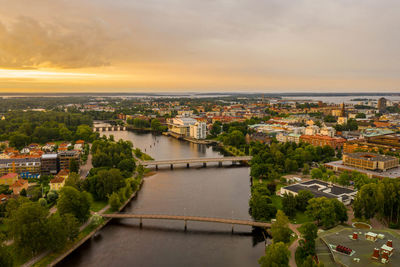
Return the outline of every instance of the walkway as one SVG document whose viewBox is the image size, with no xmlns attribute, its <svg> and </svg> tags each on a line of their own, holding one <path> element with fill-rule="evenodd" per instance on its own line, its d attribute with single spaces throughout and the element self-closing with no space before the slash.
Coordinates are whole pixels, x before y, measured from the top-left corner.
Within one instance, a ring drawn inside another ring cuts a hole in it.
<svg viewBox="0 0 400 267">
<path fill-rule="evenodd" d="M 298 228 L 302 225 L 289 224 L 289 228 L 297 235 L 297 238 L 288 248 L 291 254 L 289 261 L 289 266 L 294 267 L 296 267 L 295 254 L 296 251 L 299 245 L 299 241 L 301 237 L 301 233 L 298 230 Z"/>
<path fill-rule="evenodd" d="M 208 222 L 219 223 L 234 225 L 245 225 L 257 227 L 269 228 L 272 225 L 269 223 L 260 222 L 244 220 L 229 219 L 215 218 L 209 217 L 187 216 L 166 215 L 160 214 L 122 214 L 102 214 L 103 217 L 108 218 L 118 218 L 122 219 L 124 218 L 141 219 L 139 220 L 146 219 L 171 220 L 192 221 Z"/>
</svg>

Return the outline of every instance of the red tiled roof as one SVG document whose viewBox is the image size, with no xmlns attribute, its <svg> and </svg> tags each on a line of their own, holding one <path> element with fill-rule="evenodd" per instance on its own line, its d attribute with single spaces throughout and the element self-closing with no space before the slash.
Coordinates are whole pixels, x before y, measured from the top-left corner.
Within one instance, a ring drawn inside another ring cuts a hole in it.
<svg viewBox="0 0 400 267">
<path fill-rule="evenodd" d="M 64 177 L 57 175 L 55 178 L 51 179 L 50 183 L 53 183 L 51 184 L 56 183 L 62 183 L 64 181 Z"/>
<path fill-rule="evenodd" d="M 13 185 L 10 186 L 13 187 L 21 187 L 28 183 L 28 181 L 23 179 L 21 179 L 17 180 Z"/>
<path fill-rule="evenodd" d="M 18 177 L 18 174 L 16 173 L 9 173 L 1 177 L 0 178 L 1 179 L 5 179 L 12 178 L 16 176 Z"/>
</svg>

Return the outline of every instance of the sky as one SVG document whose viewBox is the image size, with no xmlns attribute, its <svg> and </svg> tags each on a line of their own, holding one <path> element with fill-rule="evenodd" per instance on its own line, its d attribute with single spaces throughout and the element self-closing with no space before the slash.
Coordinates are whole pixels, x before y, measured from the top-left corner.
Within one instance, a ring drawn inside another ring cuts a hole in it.
<svg viewBox="0 0 400 267">
<path fill-rule="evenodd" d="M 187 91 L 196 92 L 322 92 L 400 92 L 400 1 L 394 0 L 129 0 L 0 0 L 0 92 L 183 92 Z"/>
</svg>

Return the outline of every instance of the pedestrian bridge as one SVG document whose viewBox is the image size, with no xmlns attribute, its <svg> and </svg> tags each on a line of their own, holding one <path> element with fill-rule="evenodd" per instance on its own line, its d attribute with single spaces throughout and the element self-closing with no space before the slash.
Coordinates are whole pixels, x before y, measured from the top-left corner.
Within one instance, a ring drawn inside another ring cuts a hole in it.
<svg viewBox="0 0 400 267">
<path fill-rule="evenodd" d="M 233 230 L 233 225 L 243 225 L 264 228 L 270 228 L 271 224 L 269 223 L 253 221 L 248 220 L 228 219 L 208 217 L 188 216 L 167 215 L 163 214 L 123 214 L 120 213 L 116 214 L 101 214 L 102 217 L 106 218 L 129 219 L 140 219 L 140 226 L 142 226 L 142 219 L 163 220 L 179 220 L 185 222 L 185 231 L 187 228 L 187 221 L 209 222 L 212 223 L 219 223 L 232 225 L 232 232 Z"/>
<path fill-rule="evenodd" d="M 189 169 L 190 164 L 198 163 L 202 163 L 204 167 L 206 167 L 208 162 L 209 163 L 218 163 L 221 167 L 223 162 L 232 162 L 232 164 L 234 164 L 242 162 L 247 162 L 251 160 L 253 156 L 240 156 L 238 157 L 231 157 L 209 158 L 194 158 L 182 159 L 162 160 L 140 161 L 139 163 L 144 166 L 146 167 L 155 166 L 156 170 L 157 170 L 159 165 L 170 165 L 171 169 L 173 169 L 174 164 L 186 164 Z"/>
</svg>

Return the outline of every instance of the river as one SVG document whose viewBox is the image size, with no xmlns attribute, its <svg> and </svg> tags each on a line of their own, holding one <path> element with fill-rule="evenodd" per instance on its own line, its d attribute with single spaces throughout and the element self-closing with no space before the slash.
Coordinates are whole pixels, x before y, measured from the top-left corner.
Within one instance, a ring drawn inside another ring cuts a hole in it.
<svg viewBox="0 0 400 267">
<path fill-rule="evenodd" d="M 264 253 L 265 245 L 259 233 L 254 232 L 251 227 L 243 226 L 235 226 L 233 235 L 230 225 L 198 222 L 188 222 L 188 229 L 184 232 L 184 221 L 159 221 L 143 220 L 143 227 L 140 229 L 138 220 L 114 220 L 102 229 L 99 236 L 87 242 L 61 262 L 58 266 L 238 266 L 258 266 L 258 260 Z M 224 167 L 218 169 L 217 164 L 203 168 L 199 165 L 192 166 L 188 169 L 176 166 L 172 172 L 168 167 L 162 168 L 155 175 L 146 178 L 142 188 L 137 197 L 127 206 L 123 212 L 130 213 L 149 213 L 202 216 L 251 220 L 248 211 L 248 202 L 250 195 L 249 167 L 232 167 L 225 163 Z M 223 157 L 220 153 L 204 145 L 194 144 L 163 136 L 155 136 L 151 134 L 141 134 L 130 132 L 107 132 L 113 134 L 116 140 L 121 139 L 128 140 L 156 159 L 173 159 L 195 157 Z"/>
</svg>

